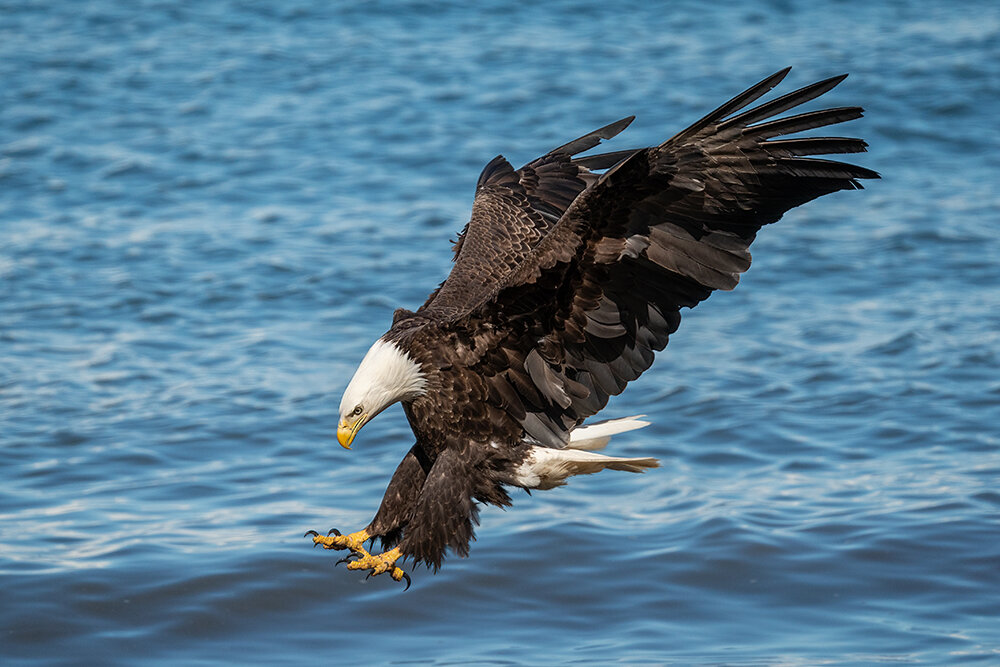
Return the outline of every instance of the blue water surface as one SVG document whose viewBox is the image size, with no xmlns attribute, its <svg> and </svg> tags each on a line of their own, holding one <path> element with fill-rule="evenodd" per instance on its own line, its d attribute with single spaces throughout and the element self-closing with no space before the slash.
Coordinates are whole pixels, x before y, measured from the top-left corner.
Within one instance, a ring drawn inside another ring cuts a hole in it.
<svg viewBox="0 0 1000 667">
<path fill-rule="evenodd" d="M 22 1 L 0 6 L 0 662 L 78 664 L 463 664 L 1000 664 L 1000 5 L 994 2 L 544 2 Z M 823 99 L 830 105 L 864 105 L 868 114 L 842 131 L 869 140 L 870 154 L 850 157 L 884 174 L 863 192 L 840 192 L 797 210 L 760 234 L 743 284 L 690 312 L 656 365 L 607 408 L 606 417 L 647 414 L 652 426 L 611 442 L 615 454 L 659 457 L 664 466 L 641 476 L 609 472 L 517 500 L 509 512 L 487 507 L 469 559 L 450 558 L 438 575 L 417 569 L 412 588 L 333 567 L 337 555 L 310 548 L 305 529 L 356 529 L 368 521 L 412 437 L 398 406 L 376 419 L 347 453 L 333 440 L 340 394 L 367 346 L 388 327 L 395 306 L 416 307 L 449 271 L 449 241 L 464 224 L 480 167 L 501 151 L 516 164 L 626 114 L 639 118 L 613 148 L 656 144 L 738 91 L 786 65 L 795 66 L 782 90 L 848 71 L 852 76 Z"/>
</svg>

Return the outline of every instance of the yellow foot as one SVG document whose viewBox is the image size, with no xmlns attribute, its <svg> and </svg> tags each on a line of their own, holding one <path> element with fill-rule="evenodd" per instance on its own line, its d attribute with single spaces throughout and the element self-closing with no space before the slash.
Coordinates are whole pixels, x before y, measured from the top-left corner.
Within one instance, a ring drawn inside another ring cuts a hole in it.
<svg viewBox="0 0 1000 667">
<path fill-rule="evenodd" d="M 395 581 L 400 581 L 405 578 L 406 582 L 406 590 L 410 587 L 411 581 L 409 575 L 399 568 L 395 566 L 395 562 L 401 557 L 401 550 L 397 547 L 391 550 L 375 556 L 367 554 L 346 564 L 349 570 L 371 570 L 367 576 L 377 575 L 388 572 Z"/>
<path fill-rule="evenodd" d="M 305 536 L 313 536 L 314 546 L 322 545 L 325 549 L 340 550 L 348 549 L 355 554 L 362 557 L 370 557 L 369 553 L 364 546 L 364 542 L 373 537 L 365 530 L 358 531 L 347 535 L 343 535 L 336 529 L 331 529 L 326 536 L 319 535 L 316 531 L 306 531 Z"/>
</svg>

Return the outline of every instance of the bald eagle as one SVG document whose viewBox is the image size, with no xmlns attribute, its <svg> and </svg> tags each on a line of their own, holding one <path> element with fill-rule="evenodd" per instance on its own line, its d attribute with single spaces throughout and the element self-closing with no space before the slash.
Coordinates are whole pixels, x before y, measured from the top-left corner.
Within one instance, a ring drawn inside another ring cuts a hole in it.
<svg viewBox="0 0 1000 667">
<path fill-rule="evenodd" d="M 394 473 L 378 511 L 367 528 L 348 534 L 307 532 L 317 546 L 348 551 L 348 568 L 411 581 L 397 563 L 401 558 L 439 568 L 448 549 L 465 557 L 478 520 L 477 503 L 510 506 L 509 488 L 547 489 L 562 485 L 569 476 L 609 469 L 639 472 L 658 465 L 656 459 L 611 457 L 593 452 L 614 435 L 646 424 L 636 417 L 583 426 L 648 367 L 679 325 L 681 307 L 694 307 L 716 290 L 732 290 L 752 262 L 748 248 L 761 226 L 777 221 L 787 210 L 831 192 L 862 187 L 858 180 L 879 177 L 863 167 L 809 156 L 866 151 L 861 139 L 819 136 L 777 138 L 862 117 L 861 107 L 831 108 L 775 118 L 779 114 L 826 93 L 847 76 L 826 79 L 743 111 L 786 77 L 790 67 L 764 79 L 658 146 L 577 157 L 624 130 L 634 118 L 626 117 L 565 144 L 515 170 L 501 155 L 489 162 L 478 179 L 470 220 L 454 244 L 454 267 L 447 278 L 417 311 L 396 310 L 390 329 L 371 346 L 346 389 L 341 402 L 337 438 L 348 449 L 361 428 L 390 405 L 400 401 L 416 440 Z M 372 555 L 365 545 L 377 537 L 385 552 Z"/>
</svg>

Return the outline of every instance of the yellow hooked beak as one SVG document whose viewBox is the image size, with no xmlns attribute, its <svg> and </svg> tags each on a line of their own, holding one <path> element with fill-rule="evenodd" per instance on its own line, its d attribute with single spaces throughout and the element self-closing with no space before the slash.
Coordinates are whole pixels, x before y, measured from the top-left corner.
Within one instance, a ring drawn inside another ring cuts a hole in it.
<svg viewBox="0 0 1000 667">
<path fill-rule="evenodd" d="M 338 442 L 346 449 L 350 449 L 353 441 L 357 433 L 366 422 L 368 414 L 359 415 L 352 423 L 349 419 L 342 419 L 338 425 L 337 434 Z"/>
</svg>

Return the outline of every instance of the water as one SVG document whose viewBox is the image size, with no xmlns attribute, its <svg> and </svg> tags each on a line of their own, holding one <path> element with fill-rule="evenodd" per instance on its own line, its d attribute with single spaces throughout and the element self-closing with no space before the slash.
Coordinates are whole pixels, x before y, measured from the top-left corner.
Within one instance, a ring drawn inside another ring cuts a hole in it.
<svg viewBox="0 0 1000 667">
<path fill-rule="evenodd" d="M 0 651 L 4 663 L 448 663 L 919 664 L 1000 663 L 1000 241 L 998 237 L 1000 10 L 995 3 L 890 2 L 544 3 L 540 6 L 462 3 L 118 2 L 3 2 L 0 18 Z M 664 467 L 641 476 L 605 472 L 548 493 L 518 494 L 512 511 L 486 510 L 470 559 L 449 559 L 439 574 L 416 570 L 412 589 L 346 571 L 300 537 L 306 529 L 357 528 L 368 520 L 411 437 L 398 406 L 377 418 L 347 453 L 333 440 L 339 394 L 368 344 L 388 327 L 393 307 L 415 307 L 449 270 L 449 241 L 465 221 L 479 168 L 500 151 L 518 164 L 591 128 L 635 112 L 639 118 L 616 148 L 657 142 L 749 84 L 788 64 L 796 65 L 783 90 L 849 70 L 852 76 L 825 100 L 866 106 L 867 117 L 844 130 L 872 143 L 860 161 L 885 175 L 863 192 L 840 193 L 798 210 L 761 234 L 743 285 L 692 310 L 655 367 L 608 407 L 607 417 L 646 413 L 654 425 L 615 441 L 614 453 L 659 456 Z"/>
</svg>

